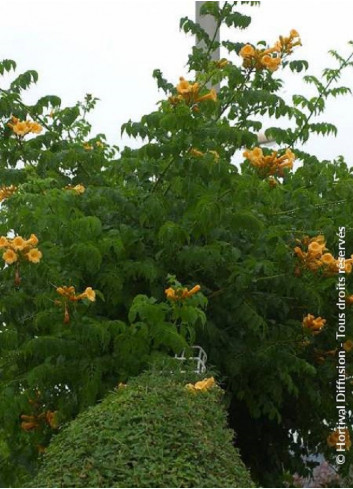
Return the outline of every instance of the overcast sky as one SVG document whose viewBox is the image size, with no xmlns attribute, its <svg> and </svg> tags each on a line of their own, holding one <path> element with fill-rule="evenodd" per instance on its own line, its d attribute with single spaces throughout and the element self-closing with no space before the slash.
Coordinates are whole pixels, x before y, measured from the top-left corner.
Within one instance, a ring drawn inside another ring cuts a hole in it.
<svg viewBox="0 0 353 489">
<path fill-rule="evenodd" d="M 26 101 L 33 101 L 42 95 L 53 94 L 61 96 L 64 105 L 72 105 L 88 92 L 101 99 L 91 119 L 95 133 L 102 132 L 106 134 L 109 142 L 121 146 L 120 125 L 129 119 L 138 120 L 142 115 L 155 109 L 155 103 L 163 96 L 157 90 L 151 75 L 154 68 L 160 68 L 171 82 L 177 83 L 179 76 L 187 76 L 185 65 L 193 39 L 179 31 L 179 18 L 185 16 L 194 17 L 195 1 L 157 1 L 59 0 L 0 0 L 1 9 L 0 26 L 0 58 L 12 58 L 17 62 L 19 71 L 34 69 L 39 72 L 39 83 L 26 97 Z M 353 2 L 349 0 L 322 1 L 316 0 L 287 1 L 281 0 L 264 0 L 260 6 L 248 10 L 253 19 L 251 27 L 244 31 L 222 31 L 222 38 L 254 43 L 263 39 L 271 43 L 275 42 L 280 34 L 287 35 L 292 28 L 296 29 L 301 35 L 303 46 L 295 51 L 295 58 L 306 59 L 310 62 L 309 73 L 319 76 L 322 70 L 334 63 L 326 52 L 333 48 L 346 57 L 350 52 L 349 40 L 353 40 Z M 353 167 L 353 95 L 330 101 L 325 119 L 337 125 L 339 132 L 337 138 L 316 138 L 306 149 L 314 152 L 322 158 L 332 159 L 341 154 L 345 156 L 348 164 Z M 288 80 L 284 96 L 290 97 L 292 93 L 301 93 L 309 87 L 302 88 L 300 75 L 292 75 Z M 353 89 L 353 68 L 349 68 L 341 83 Z M 122 144 L 129 144 L 126 138 Z"/>
</svg>

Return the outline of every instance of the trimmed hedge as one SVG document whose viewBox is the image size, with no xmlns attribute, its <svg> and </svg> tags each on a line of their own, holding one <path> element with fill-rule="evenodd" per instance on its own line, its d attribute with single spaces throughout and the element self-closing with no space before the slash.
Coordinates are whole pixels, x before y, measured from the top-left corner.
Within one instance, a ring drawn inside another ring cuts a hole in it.
<svg viewBox="0 0 353 489">
<path fill-rule="evenodd" d="M 234 434 L 227 426 L 226 413 L 220 402 L 222 390 L 216 386 L 204 392 L 191 393 L 184 385 L 201 379 L 193 374 L 187 374 L 151 371 L 134 378 L 127 386 L 121 387 L 106 397 L 102 403 L 87 410 L 70 423 L 54 438 L 43 457 L 43 463 L 31 487 L 255 487 L 233 443 Z"/>
</svg>

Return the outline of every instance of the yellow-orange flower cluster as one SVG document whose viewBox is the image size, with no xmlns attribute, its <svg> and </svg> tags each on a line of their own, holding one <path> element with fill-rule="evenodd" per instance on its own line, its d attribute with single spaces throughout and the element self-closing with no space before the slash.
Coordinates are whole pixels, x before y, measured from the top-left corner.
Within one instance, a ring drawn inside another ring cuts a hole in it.
<svg viewBox="0 0 353 489">
<path fill-rule="evenodd" d="M 221 69 L 228 65 L 229 63 L 229 61 L 227 59 L 223 58 L 221 59 L 220 60 L 216 62 L 216 67 Z"/>
<path fill-rule="evenodd" d="M 194 384 L 187 384 L 185 387 L 190 391 L 194 393 L 199 392 L 205 392 L 216 385 L 216 383 L 214 377 L 210 377 L 205 379 L 201 381 L 199 381 Z"/>
<path fill-rule="evenodd" d="M 48 411 L 42 413 L 38 415 L 24 415 L 26 414 L 21 415 L 21 429 L 27 432 L 38 429 L 40 427 L 45 423 L 53 429 L 57 429 L 59 425 L 57 418 L 57 411 L 52 411 L 48 410 Z"/>
<path fill-rule="evenodd" d="M 243 66 L 246 68 L 254 68 L 258 70 L 267 69 L 273 72 L 278 69 L 282 61 L 279 55 L 279 50 L 277 46 L 267 49 L 255 49 L 251 44 L 247 44 L 239 51 L 239 55 L 243 58 Z"/>
<path fill-rule="evenodd" d="M 205 153 L 201 151 L 196 149 L 197 148 L 192 148 L 190 151 L 190 155 L 197 158 L 198 157 L 200 158 L 204 156 L 205 154 Z"/>
<path fill-rule="evenodd" d="M 83 144 L 83 148 L 88 151 L 91 151 L 95 148 L 92 145 L 87 142 Z"/>
<path fill-rule="evenodd" d="M 11 128 L 14 133 L 19 136 L 22 137 L 29 133 L 33 133 L 38 134 L 42 131 L 42 127 L 39 123 L 27 120 L 26 121 L 22 121 L 17 118 L 13 116 L 10 121 L 7 125 Z"/>
<path fill-rule="evenodd" d="M 301 247 L 297 245 L 294 249 L 294 251 L 304 267 L 314 272 L 321 269 L 326 276 L 334 275 L 339 272 L 341 260 L 339 259 L 335 259 L 333 255 L 327 251 L 325 239 L 323 235 L 319 235 L 310 239 L 308 236 L 304 237 L 301 241 L 297 240 L 302 246 L 307 247 L 307 251 L 303 251 Z M 353 254 L 351 258 L 344 261 L 345 273 L 351 273 L 352 271 Z"/>
<path fill-rule="evenodd" d="M 64 307 L 64 324 L 68 324 L 70 321 L 70 316 L 68 302 L 76 302 L 83 299 L 87 299 L 93 303 L 96 299 L 96 294 L 92 287 L 87 287 L 83 293 L 76 295 L 75 286 L 62 286 L 62 287 L 56 287 L 56 291 L 62 298 L 61 302 L 60 300 L 55 301 L 56 305 Z"/>
<path fill-rule="evenodd" d="M 180 287 L 175 289 L 171 287 L 165 289 L 165 292 L 167 299 L 175 301 L 179 301 L 188 298 L 197 293 L 200 289 L 200 285 L 196 285 L 190 290 L 187 289 L 189 288 Z"/>
<path fill-rule="evenodd" d="M 211 89 L 210 91 L 203 95 L 199 95 L 200 85 L 198 82 L 192 83 L 189 82 L 180 76 L 179 83 L 176 87 L 178 95 L 170 97 L 169 100 L 172 104 L 176 104 L 183 100 L 189 105 L 194 105 L 207 100 L 216 101 L 217 99 L 217 93 L 215 89 Z"/>
<path fill-rule="evenodd" d="M 95 292 L 91 287 L 87 287 L 83 293 L 76 295 L 75 287 L 71 286 L 63 286 L 61 287 L 57 287 L 56 289 L 57 293 L 70 301 L 75 302 L 86 298 L 94 303 L 96 296 Z"/>
<path fill-rule="evenodd" d="M 83 194 L 85 191 L 85 187 L 81 184 L 77 184 L 76 186 L 70 185 L 65 186 L 66 191 L 67 190 L 71 190 L 75 192 L 77 194 Z"/>
<path fill-rule="evenodd" d="M 303 319 L 302 323 L 303 327 L 311 331 L 312 334 L 316 335 L 320 333 L 326 322 L 326 320 L 320 317 L 316 317 L 311 314 L 309 314 Z"/>
<path fill-rule="evenodd" d="M 248 150 L 244 151 L 243 156 L 249 160 L 252 166 L 258 169 L 263 176 L 276 175 L 280 177 L 284 177 L 284 169 L 293 169 L 293 163 L 295 159 L 294 153 L 288 148 L 282 156 L 277 156 L 278 152 L 274 151 L 269 155 L 264 155 L 262 150 L 260 147 L 256 147 L 252 150 Z"/>
<path fill-rule="evenodd" d="M 195 157 L 197 158 L 201 158 L 202 157 L 206 154 L 211 154 L 216 162 L 218 161 L 220 157 L 218 152 L 214 150 L 208 150 L 207 153 L 205 153 L 195 148 L 193 148 L 190 150 L 190 154 Z"/>
<path fill-rule="evenodd" d="M 1 202 L 12 195 L 17 191 L 17 187 L 13 185 L 9 185 L 11 186 L 4 186 L 0 187 L 0 202 Z"/>
<path fill-rule="evenodd" d="M 293 29 L 290 33 L 289 37 L 280 36 L 279 39 L 274 46 L 266 49 L 256 49 L 250 44 L 244 45 L 239 52 L 239 54 L 243 59 L 243 66 L 246 68 L 254 68 L 258 70 L 267 69 L 272 72 L 276 71 L 279 67 L 282 61 L 282 57 L 292 53 L 294 47 L 301 45 L 301 43 L 298 32 Z"/>
<path fill-rule="evenodd" d="M 88 151 L 90 151 L 94 150 L 94 146 L 88 142 L 84 142 L 83 144 L 83 148 Z M 100 141 L 96 141 L 95 143 L 97 148 L 104 148 L 104 144 Z"/>
<path fill-rule="evenodd" d="M 38 238 L 33 234 L 31 234 L 30 238 L 26 240 L 20 236 L 10 239 L 4 236 L 0 236 L 0 248 L 4 248 L 5 252 L 3 253 L 2 257 L 7 264 L 12 264 L 16 262 L 21 258 L 22 258 L 33 263 L 39 263 L 42 257 L 42 253 L 36 247 L 38 243 Z"/>
<path fill-rule="evenodd" d="M 330 447 L 339 448 L 343 448 L 344 446 L 346 450 L 350 450 L 351 446 L 351 442 L 349 430 L 346 428 L 342 430 L 338 429 L 332 432 L 327 438 L 327 445 Z"/>
<path fill-rule="evenodd" d="M 297 46 L 302 46 L 299 33 L 294 29 L 292 29 L 289 36 L 287 37 L 280 36 L 278 41 L 275 43 L 275 47 L 283 54 L 290 54 L 293 52 L 293 48 Z"/>
</svg>

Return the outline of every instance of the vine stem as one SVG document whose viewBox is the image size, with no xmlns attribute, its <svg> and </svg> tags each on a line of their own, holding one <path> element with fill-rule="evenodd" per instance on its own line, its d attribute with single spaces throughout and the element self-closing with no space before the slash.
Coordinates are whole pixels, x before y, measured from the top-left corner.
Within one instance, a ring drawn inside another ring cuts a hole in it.
<svg viewBox="0 0 353 489">
<path fill-rule="evenodd" d="M 213 45 L 215 41 L 223 21 L 223 16 L 226 9 L 227 6 L 228 8 L 228 2 L 226 1 L 223 6 L 220 12 L 220 14 L 216 27 L 213 37 L 209 45 L 208 49 L 206 53 L 206 56 L 209 56 L 212 50 Z"/>
<path fill-rule="evenodd" d="M 231 98 L 224 106 L 221 110 L 219 114 L 216 118 L 215 121 L 218 121 L 224 113 L 230 106 L 233 102 L 237 92 L 242 91 L 245 86 L 248 82 L 250 78 L 252 71 L 253 73 L 253 68 L 252 68 L 250 69 L 249 69 L 247 74 L 241 85 L 237 88 L 237 91 L 233 94 Z"/>
<path fill-rule="evenodd" d="M 154 193 L 157 187 L 160 183 L 167 172 L 173 163 L 175 159 L 171 158 L 167 165 L 157 179 L 153 186 L 151 190 L 151 193 Z"/>
</svg>

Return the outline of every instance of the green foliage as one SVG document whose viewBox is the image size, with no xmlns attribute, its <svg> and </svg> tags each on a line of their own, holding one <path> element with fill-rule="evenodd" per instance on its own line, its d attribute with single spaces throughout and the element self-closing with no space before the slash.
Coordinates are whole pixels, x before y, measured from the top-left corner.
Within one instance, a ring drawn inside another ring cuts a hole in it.
<svg viewBox="0 0 353 489">
<path fill-rule="evenodd" d="M 221 41 L 229 56 L 218 63 L 210 58 L 216 44 L 193 22 L 185 18 L 181 22 L 182 29 L 204 40 L 205 48 L 194 48 L 188 62 L 189 74 L 179 81 L 168 82 L 159 69 L 153 72 L 158 86 L 166 94 L 152 113 L 121 127 L 129 136 L 143 139 L 139 149 L 110 147 L 102 134 L 92 137 L 88 118 L 97 101 L 90 93 L 73 107 L 62 107 L 59 97 L 43 97 L 31 107 L 21 101 L 21 92 L 38 78 L 33 70 L 16 77 L 7 90 L 0 89 L 0 185 L 17 187 L 17 191 L 3 197 L 0 210 L 0 237 L 36 235 L 42 256 L 38 263 L 28 261 L 23 250 L 20 260 L 2 267 L 0 287 L 0 417 L 4 428 L 0 436 L 1 473 L 4 485 L 21 484 L 22 474 L 36 470 L 39 446 L 47 446 L 57 427 L 44 420 L 46 413 L 55 413 L 61 426 L 104 397 L 116 384 L 140 373 L 156 355 L 168 357 L 194 343 L 201 344 L 225 380 L 232 426 L 238 434 L 242 455 L 260 484 L 276 485 L 283 471 L 304 472 L 303 454 L 320 451 L 332 460 L 335 452 L 325 442 L 336 423 L 335 397 L 336 359 L 331 352 L 340 347 L 335 336 L 338 319 L 336 277 L 306 268 L 294 251 L 299 242 L 324 234 L 328 250 L 337 258 L 339 226 L 346 226 L 346 256 L 353 252 L 351 217 L 353 212 L 352 172 L 341 157 L 333 162 L 321 161 L 301 148 L 313 132 L 325 136 L 336 133 L 334 125 L 321 121 L 327 98 L 348 94 L 350 89 L 338 85 L 344 68 L 352 66 L 351 56 L 345 59 L 333 51 L 335 66 L 325 69 L 321 79 L 310 76 L 306 60 L 290 60 L 291 49 L 282 47 L 280 69 L 288 69 L 295 78 L 304 75 L 312 94 L 292 94 L 292 103 L 281 98 L 283 83 L 277 70 L 261 64 L 261 52 L 268 47 L 263 41 L 255 43 L 258 61 L 244 59 L 244 45 L 230 40 Z M 219 23 L 245 29 L 250 17 L 241 13 L 242 2 L 223 3 L 221 7 L 210 1 L 205 8 Z M 279 144 L 278 152 L 264 147 L 262 161 L 278 162 L 295 154 L 299 169 L 257 166 L 250 153 L 259 145 L 257 134 L 260 130 Z M 316 336 L 303 329 L 302 320 L 308 313 L 326 318 L 326 326 Z M 17 119 L 39 123 L 43 131 L 24 134 L 13 129 Z M 346 339 L 353 339 L 352 310 L 346 307 Z M 0 63 L 0 74 L 14 71 L 17 65 L 8 59 Z M 23 429 L 23 415 L 42 420 L 30 428 Z M 71 299 L 57 292 L 63 286 L 76 288 Z M 346 273 L 346 295 L 353 293 L 352 274 Z M 347 376 L 352 375 L 352 352 L 347 352 Z M 303 446 L 293 443 L 290 431 L 299 433 Z M 166 298 L 167 286 L 181 296 Z M 84 295 L 87 288 L 95 292 L 95 301 Z M 221 83 L 218 94 L 206 87 Z M 201 285 L 201 291 L 187 296 L 195 285 Z M 347 413 L 347 425 L 351 425 L 351 413 Z M 353 394 L 347 391 L 348 404 Z"/>
<path fill-rule="evenodd" d="M 28 487 L 253 487 L 248 473 L 240 459 L 238 451 L 232 446 L 233 432 L 227 428 L 225 411 L 220 403 L 222 390 L 217 385 L 205 392 L 193 393 L 184 388 L 186 384 L 200 379 L 194 374 L 171 373 L 170 369 L 176 369 L 176 360 L 163 368 L 142 374 L 106 397 L 100 404 L 84 412 L 55 436 L 43 458 L 43 463 L 38 474 Z"/>
</svg>

